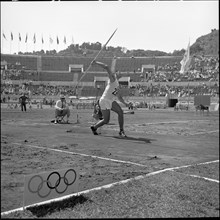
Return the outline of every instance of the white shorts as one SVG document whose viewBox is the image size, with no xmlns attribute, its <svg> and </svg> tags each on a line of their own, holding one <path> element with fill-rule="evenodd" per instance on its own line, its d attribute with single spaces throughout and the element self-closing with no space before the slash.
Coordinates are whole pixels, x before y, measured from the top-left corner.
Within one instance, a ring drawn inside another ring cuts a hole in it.
<svg viewBox="0 0 220 220">
<path fill-rule="evenodd" d="M 108 110 L 106 109 L 110 110 L 112 107 L 112 103 L 113 101 L 112 100 L 104 99 L 100 99 L 99 104 L 102 110 Z"/>
</svg>

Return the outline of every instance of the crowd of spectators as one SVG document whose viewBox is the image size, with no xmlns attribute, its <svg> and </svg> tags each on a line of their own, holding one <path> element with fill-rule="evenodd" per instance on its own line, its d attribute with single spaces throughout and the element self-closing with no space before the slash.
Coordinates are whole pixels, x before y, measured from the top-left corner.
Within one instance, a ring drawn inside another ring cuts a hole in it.
<svg viewBox="0 0 220 220">
<path fill-rule="evenodd" d="M 9 81 L 9 82 L 1 84 L 1 94 L 5 95 L 9 94 L 13 94 L 18 95 L 24 92 L 30 95 L 43 96 L 56 96 L 60 94 L 63 94 L 71 96 L 71 95 L 75 95 L 75 93 L 72 87 L 66 86 L 60 86 L 42 85 L 34 85 L 23 83 L 25 84 L 20 85 L 12 84 L 13 83 Z"/>
<path fill-rule="evenodd" d="M 138 94 L 138 96 L 149 96 L 147 97 L 154 96 L 158 97 L 172 95 L 178 97 L 182 97 L 198 95 L 199 94 L 210 95 L 213 97 L 218 97 L 219 95 L 219 85 L 220 84 L 216 83 L 213 85 L 208 84 L 210 83 L 206 83 L 202 82 L 204 83 L 198 83 L 198 85 L 193 85 L 181 86 L 161 85 L 159 83 L 154 85 L 151 84 L 150 86 L 145 86 L 138 84 L 131 90 L 130 95 L 133 96 Z"/>
<path fill-rule="evenodd" d="M 209 82 L 203 83 L 198 82 L 196 86 L 188 84 L 189 85 L 184 86 L 166 85 L 162 85 L 159 83 L 150 84 L 149 86 L 146 86 L 139 84 L 130 88 L 129 93 L 130 96 L 156 96 L 160 97 L 169 95 L 173 95 L 177 97 L 193 96 L 197 94 L 208 94 L 214 97 L 219 97 L 219 83 L 215 83 L 211 85 Z M 43 85 L 37 86 L 22 84 L 24 85 L 15 85 L 6 83 L 1 85 L 1 96 L 5 96 L 14 94 L 15 95 L 19 95 L 25 92 L 29 96 L 43 96 L 41 97 L 57 96 L 61 94 L 68 96 L 75 96 L 76 92 L 74 88 L 69 86 L 59 86 Z M 91 96 L 92 92 L 90 92 L 96 88 L 87 89 L 87 96 Z"/>
<path fill-rule="evenodd" d="M 157 66 L 156 70 L 154 74 L 149 74 L 147 78 L 148 79 L 144 79 L 144 75 L 142 73 L 142 79 L 141 81 L 147 80 L 151 80 L 155 82 L 162 82 L 177 81 L 181 82 L 190 81 L 216 81 L 218 80 L 219 68 L 219 57 L 200 57 L 196 56 L 192 58 L 191 57 L 191 62 L 190 67 L 187 73 L 183 74 L 179 74 L 180 66 L 176 61 L 173 65 L 167 64 L 161 66 Z"/>
<path fill-rule="evenodd" d="M 39 86 L 33 86 L 32 89 L 32 95 L 36 95 L 51 96 L 56 96 L 60 94 L 69 95 L 69 96 L 74 95 L 75 95 L 75 93 L 72 87 L 68 86 L 57 86 L 45 85 L 41 85 Z"/>
<path fill-rule="evenodd" d="M 143 78 L 139 81 L 150 80 L 155 82 L 178 81 L 201 81 L 199 80 L 206 81 L 216 81 L 218 77 L 219 71 L 219 57 L 207 56 L 192 56 L 191 61 L 190 68 L 188 72 L 184 74 L 179 74 L 180 66 L 181 66 L 179 62 L 176 62 L 172 64 L 168 63 L 163 65 L 157 65 L 154 74 L 148 74 L 147 80 L 142 73 L 140 76 Z M 19 62 L 14 63 L 16 64 L 8 64 L 7 69 L 1 72 L 3 80 L 27 80 L 38 81 L 38 75 L 37 71 L 29 70 Z M 131 72 L 130 74 L 140 74 L 141 69 L 139 67 L 139 71 L 135 73 Z M 166 61 L 169 62 L 169 60 Z"/>
<path fill-rule="evenodd" d="M 179 63 L 169 64 L 157 66 L 154 74 L 148 74 L 147 79 L 141 74 L 142 80 L 140 81 L 154 82 L 149 86 L 137 85 L 130 90 L 130 95 L 149 96 L 165 96 L 170 94 L 175 95 L 179 97 L 190 96 L 197 94 L 209 94 L 213 96 L 219 96 L 219 57 L 203 56 L 194 56 L 191 62 L 189 71 L 185 74 L 179 74 L 180 65 Z M 20 95 L 25 88 L 28 95 L 52 96 L 56 96 L 60 94 L 71 96 L 76 94 L 73 88 L 69 86 L 63 86 L 39 85 L 35 85 L 31 84 L 31 81 L 25 85 L 14 85 L 11 80 L 24 80 L 24 71 L 26 71 L 26 81 L 28 76 L 36 75 L 34 71 L 29 70 L 29 73 L 20 63 L 16 62 L 14 65 L 10 64 L 6 70 L 1 70 L 2 79 L 4 80 L 1 84 L 1 95 L 5 95 L 11 94 Z M 173 82 L 194 82 L 194 86 L 180 86 L 160 85 L 160 82 Z M 212 81 L 216 82 L 214 85 L 210 83 Z M 195 87 L 195 81 L 197 85 Z M 202 81 L 204 83 L 199 83 Z"/>
</svg>

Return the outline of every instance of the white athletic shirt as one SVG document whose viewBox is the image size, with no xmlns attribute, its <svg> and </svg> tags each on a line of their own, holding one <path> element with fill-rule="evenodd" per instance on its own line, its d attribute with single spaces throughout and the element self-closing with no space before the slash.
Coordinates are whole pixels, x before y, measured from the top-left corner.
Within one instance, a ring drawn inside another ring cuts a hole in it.
<svg viewBox="0 0 220 220">
<path fill-rule="evenodd" d="M 55 109 L 61 110 L 61 108 L 68 108 L 68 106 L 66 102 L 66 99 L 63 103 L 63 105 L 61 100 L 57 100 L 55 106 L 54 105 Z"/>
<path fill-rule="evenodd" d="M 103 94 L 100 99 L 101 100 L 106 99 L 104 100 L 114 101 L 116 99 L 116 95 L 118 91 L 119 84 L 117 78 L 115 81 L 111 83 L 109 79 L 108 82 L 108 83 L 103 93 Z"/>
</svg>

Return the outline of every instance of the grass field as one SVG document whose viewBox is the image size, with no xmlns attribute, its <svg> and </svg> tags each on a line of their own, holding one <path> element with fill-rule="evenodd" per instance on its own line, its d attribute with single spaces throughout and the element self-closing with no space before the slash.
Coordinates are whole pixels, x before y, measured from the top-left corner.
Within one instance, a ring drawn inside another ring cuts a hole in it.
<svg viewBox="0 0 220 220">
<path fill-rule="evenodd" d="M 137 109 L 134 115 L 125 114 L 125 129 L 128 139 L 119 139 L 118 134 L 117 114 L 111 113 L 111 123 L 102 127 L 100 135 L 94 136 L 89 128 L 94 121 L 91 116 L 93 109 L 80 109 L 79 114 L 79 123 L 77 123 L 76 109 L 71 109 L 70 124 L 54 124 L 50 122 L 54 117 L 54 108 L 37 109 L 35 105 L 31 111 L 23 112 L 18 109 L 9 109 L 2 105 L 1 112 L 1 218 L 115 218 L 196 217 L 219 217 L 219 112 L 211 111 L 209 115 L 196 113 L 192 110 L 186 111 L 174 111 L 173 108 L 151 110 L 145 109 Z M 24 186 L 24 175 L 61 169 L 75 166 L 80 173 L 78 192 L 74 192 L 73 196 L 69 198 L 42 205 L 38 205 L 22 210 Z"/>
</svg>

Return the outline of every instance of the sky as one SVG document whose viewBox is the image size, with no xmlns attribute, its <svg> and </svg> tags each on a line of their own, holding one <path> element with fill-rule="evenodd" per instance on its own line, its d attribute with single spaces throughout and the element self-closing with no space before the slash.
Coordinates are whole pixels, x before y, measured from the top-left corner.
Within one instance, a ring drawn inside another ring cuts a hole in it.
<svg viewBox="0 0 220 220">
<path fill-rule="evenodd" d="M 130 50 L 140 49 L 147 50 L 157 50 L 171 53 L 175 50 L 185 49 L 190 41 L 191 46 L 195 42 L 198 37 L 211 33 L 211 29 L 219 29 L 219 4 L 217 0 L 209 1 L 202 1 L 121 1 L 109 1 L 105 2 L 101 1 L 42 1 L 36 2 L 32 1 L 10 2 L 1 2 L 1 52 L 11 54 L 19 52 L 17 51 L 28 52 L 43 50 L 55 50 L 59 51 L 65 49 L 72 43 L 81 45 L 84 42 L 94 43 L 99 42 L 103 45 L 106 43 L 114 31 L 117 30 L 107 46 L 119 47 L 124 47 Z M 33 43 L 34 33 L 36 37 L 36 44 Z M 28 37 L 27 43 L 25 43 L 26 33 Z M 53 40 L 52 44 L 49 40 L 50 36 Z M 19 41 L 19 32 L 21 36 L 21 41 Z M 66 45 L 64 42 L 64 35 L 66 38 Z M 13 35 L 13 40 L 11 40 L 11 32 Z M 57 44 L 57 36 L 59 40 L 59 44 Z M 44 41 L 42 45 L 42 37 Z M 6 38 L 3 37 L 3 33 Z"/>
</svg>

